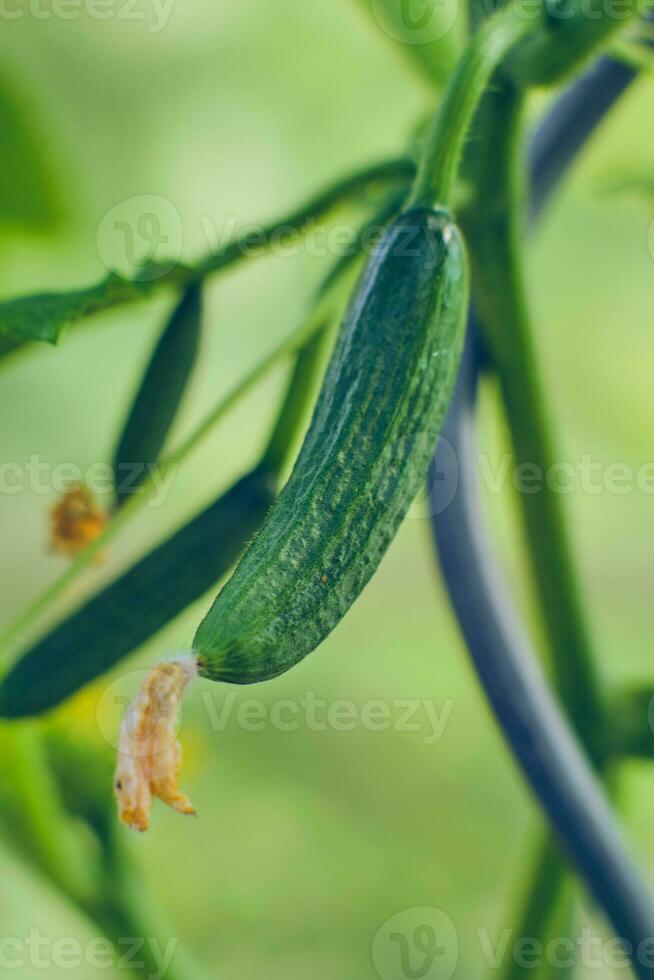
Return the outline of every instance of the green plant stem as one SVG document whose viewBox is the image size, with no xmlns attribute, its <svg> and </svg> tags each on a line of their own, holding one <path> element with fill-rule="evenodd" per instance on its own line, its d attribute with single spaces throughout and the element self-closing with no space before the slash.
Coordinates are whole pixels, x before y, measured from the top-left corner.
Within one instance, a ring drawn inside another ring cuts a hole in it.
<svg viewBox="0 0 654 980">
<path fill-rule="evenodd" d="M 523 910 L 515 933 L 517 942 L 524 939 L 541 941 L 545 948 L 548 938 L 556 938 L 552 933 L 560 924 L 555 910 L 560 906 L 562 890 L 567 877 L 566 866 L 558 850 L 550 840 L 543 839 L 538 845 L 526 892 L 520 906 Z M 524 980 L 535 973 L 533 966 L 511 957 L 503 974 L 504 980 Z"/>
<path fill-rule="evenodd" d="M 450 205 L 467 135 L 480 101 L 495 70 L 507 53 L 532 26 L 520 13 L 520 9 L 511 9 L 492 15 L 471 39 L 452 76 L 436 115 L 421 158 L 418 173 L 411 193 L 410 204 L 417 207 L 439 205 L 446 207 Z"/>
<path fill-rule="evenodd" d="M 263 254 L 273 245 L 278 244 L 281 235 L 301 234 L 311 227 L 314 220 L 327 214 L 336 207 L 358 197 L 365 190 L 369 190 L 375 185 L 396 182 L 405 182 L 411 179 L 415 173 L 415 162 L 408 157 L 400 157 L 371 166 L 347 176 L 285 216 L 253 232 L 249 231 L 236 237 L 222 252 L 210 255 L 190 268 L 189 279 L 198 280 L 252 255 Z"/>
<path fill-rule="evenodd" d="M 561 82 L 570 74 L 579 70 L 631 20 L 646 9 L 646 4 L 639 0 L 626 0 L 617 4 L 606 0 L 549 0 L 543 6 L 539 16 L 540 22 L 538 29 L 522 41 L 509 56 L 503 69 L 519 87 L 550 85 Z"/>
<path fill-rule="evenodd" d="M 184 462 L 228 411 L 247 393 L 280 361 L 292 355 L 316 333 L 330 316 L 350 276 L 336 278 L 304 322 L 280 344 L 257 364 L 219 400 L 182 444 L 158 463 L 157 483 L 151 474 L 145 478 L 139 489 L 139 493 L 131 497 L 123 507 L 114 514 L 101 535 L 82 551 L 63 574 L 10 625 L 0 637 L 0 653 L 5 652 L 65 593 L 68 588 L 92 563 L 96 557 L 117 535 L 122 529 L 148 502 L 158 483 Z"/>
<path fill-rule="evenodd" d="M 156 264 L 149 266 L 149 280 L 114 277 L 108 290 L 104 282 L 75 293 L 95 293 L 92 311 L 88 316 L 150 297 L 165 288 L 173 288 L 179 291 L 212 275 L 234 266 L 247 258 L 263 255 L 282 240 L 286 244 L 289 236 L 303 234 L 311 228 L 316 219 L 324 216 L 338 206 L 357 199 L 377 185 L 382 186 L 390 183 L 407 184 L 415 174 L 415 163 L 407 156 L 379 163 L 348 175 L 285 216 L 255 230 L 250 230 L 238 235 L 222 249 L 206 256 L 193 265 L 178 264 L 170 268 L 162 266 L 160 274 L 156 274 Z M 30 342 L 4 335 L 0 326 L 0 359 L 30 346 Z M 2 321 L 2 305 L 0 301 L 0 325 Z"/>
<path fill-rule="evenodd" d="M 485 338 L 499 376 L 517 464 L 535 466 L 541 482 L 537 493 L 521 493 L 520 499 L 533 575 L 537 585 L 557 689 L 577 731 L 597 765 L 603 758 L 603 705 L 568 530 L 560 496 L 549 486 L 547 478 L 559 457 L 552 436 L 539 374 L 524 286 L 519 215 L 524 196 L 519 141 L 522 130 L 522 96 L 510 82 L 498 82 L 478 119 L 475 176 L 476 198 L 465 221 L 477 286 L 477 300 L 486 329 Z"/>
</svg>

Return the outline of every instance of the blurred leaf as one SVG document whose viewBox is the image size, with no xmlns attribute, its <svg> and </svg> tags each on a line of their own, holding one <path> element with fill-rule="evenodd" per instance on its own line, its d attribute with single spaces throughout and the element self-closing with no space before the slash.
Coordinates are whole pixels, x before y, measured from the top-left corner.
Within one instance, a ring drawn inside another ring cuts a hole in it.
<svg viewBox="0 0 654 980">
<path fill-rule="evenodd" d="M 269 473 L 257 468 L 236 483 L 213 504 L 161 545 L 152 551 L 43 638 L 15 664 L 0 684 L 0 716 L 15 717 L 36 714 L 52 707 L 107 670 L 153 635 L 216 584 L 238 558 L 245 545 L 257 530 L 274 498 L 274 482 Z"/>
<path fill-rule="evenodd" d="M 114 482 L 119 503 L 125 502 L 138 488 L 131 476 L 137 471 L 142 474 L 158 460 L 177 412 L 195 364 L 202 326 L 202 290 L 200 285 L 191 285 L 185 293 L 162 332 L 144 374 L 119 441 L 113 463 Z"/>
<path fill-rule="evenodd" d="M 92 287 L 67 292 L 34 294 L 16 298 L 0 303 L 0 343 L 6 343 L 6 338 L 22 341 L 35 340 L 56 344 L 64 329 L 81 318 L 126 302 L 147 296 L 153 289 L 153 280 L 147 279 L 130 280 L 110 272 L 108 277 Z"/>
<path fill-rule="evenodd" d="M 6 78 L 0 78 L 0 158 L 2 162 L 0 169 L 0 224 L 32 227 L 41 230 L 56 223 L 60 217 L 60 206 L 54 191 L 54 182 L 49 171 L 49 154 L 47 144 L 39 135 L 28 109 L 16 96 Z"/>
</svg>

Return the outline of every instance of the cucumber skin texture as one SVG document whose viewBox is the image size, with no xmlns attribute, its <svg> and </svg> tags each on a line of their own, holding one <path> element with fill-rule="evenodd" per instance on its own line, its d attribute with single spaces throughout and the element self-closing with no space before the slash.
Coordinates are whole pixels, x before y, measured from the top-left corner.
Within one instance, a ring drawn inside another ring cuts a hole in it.
<svg viewBox="0 0 654 980">
<path fill-rule="evenodd" d="M 0 717 L 19 717 L 37 714 L 53 707 L 120 661 L 213 587 L 235 562 L 246 544 L 258 530 L 275 497 L 276 476 L 257 468 L 240 479 L 219 498 L 166 541 L 145 556 L 40 640 L 12 668 L 0 684 Z"/>
<path fill-rule="evenodd" d="M 418 209 L 401 214 L 388 228 L 362 276 L 343 322 L 307 434 L 290 478 L 258 534 L 198 628 L 193 645 L 203 677 L 242 685 L 273 678 L 294 666 L 320 644 L 343 617 L 373 575 L 424 479 L 453 392 L 463 342 L 468 299 L 468 262 L 462 237 L 446 211 Z"/>
</svg>

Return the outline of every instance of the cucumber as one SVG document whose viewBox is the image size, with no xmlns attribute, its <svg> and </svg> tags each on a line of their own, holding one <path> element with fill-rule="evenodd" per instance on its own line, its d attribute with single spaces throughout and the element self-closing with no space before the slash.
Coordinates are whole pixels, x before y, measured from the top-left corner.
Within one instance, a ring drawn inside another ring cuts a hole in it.
<svg viewBox="0 0 654 980">
<path fill-rule="evenodd" d="M 467 258 L 461 235 L 446 210 L 418 208 L 404 212 L 388 227 L 361 278 L 344 319 L 309 428 L 291 476 L 256 537 L 197 630 L 193 645 L 201 675 L 215 680 L 247 685 L 274 677 L 293 667 L 321 643 L 353 604 L 377 568 L 428 471 L 428 465 L 452 395 L 461 352 L 468 298 Z"/>
<path fill-rule="evenodd" d="M 159 459 L 195 366 L 202 330 L 202 287 L 193 283 L 188 287 L 165 326 L 155 346 L 117 444 L 113 462 L 114 481 L 118 506 L 122 506 L 133 494 L 139 492 L 139 485 L 148 469 L 155 465 Z"/>
</svg>

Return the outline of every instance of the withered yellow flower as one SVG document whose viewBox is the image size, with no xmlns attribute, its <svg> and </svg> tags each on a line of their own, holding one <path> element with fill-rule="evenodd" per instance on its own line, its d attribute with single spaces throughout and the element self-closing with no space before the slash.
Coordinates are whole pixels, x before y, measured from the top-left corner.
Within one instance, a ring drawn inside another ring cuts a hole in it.
<svg viewBox="0 0 654 980">
<path fill-rule="evenodd" d="M 68 557 L 74 557 L 103 532 L 107 519 L 105 512 L 99 507 L 90 489 L 81 484 L 77 484 L 68 490 L 51 511 L 50 520 L 51 542 L 52 550 Z"/>
<path fill-rule="evenodd" d="M 115 787 L 121 821 L 131 828 L 140 831 L 148 830 L 151 802 L 156 796 L 181 814 L 196 814 L 190 799 L 180 791 L 178 784 L 182 758 L 182 749 L 176 733 L 179 709 L 185 687 L 197 673 L 197 664 L 194 656 L 190 655 L 159 664 L 149 672 L 137 695 L 130 705 L 120 730 Z"/>
</svg>

